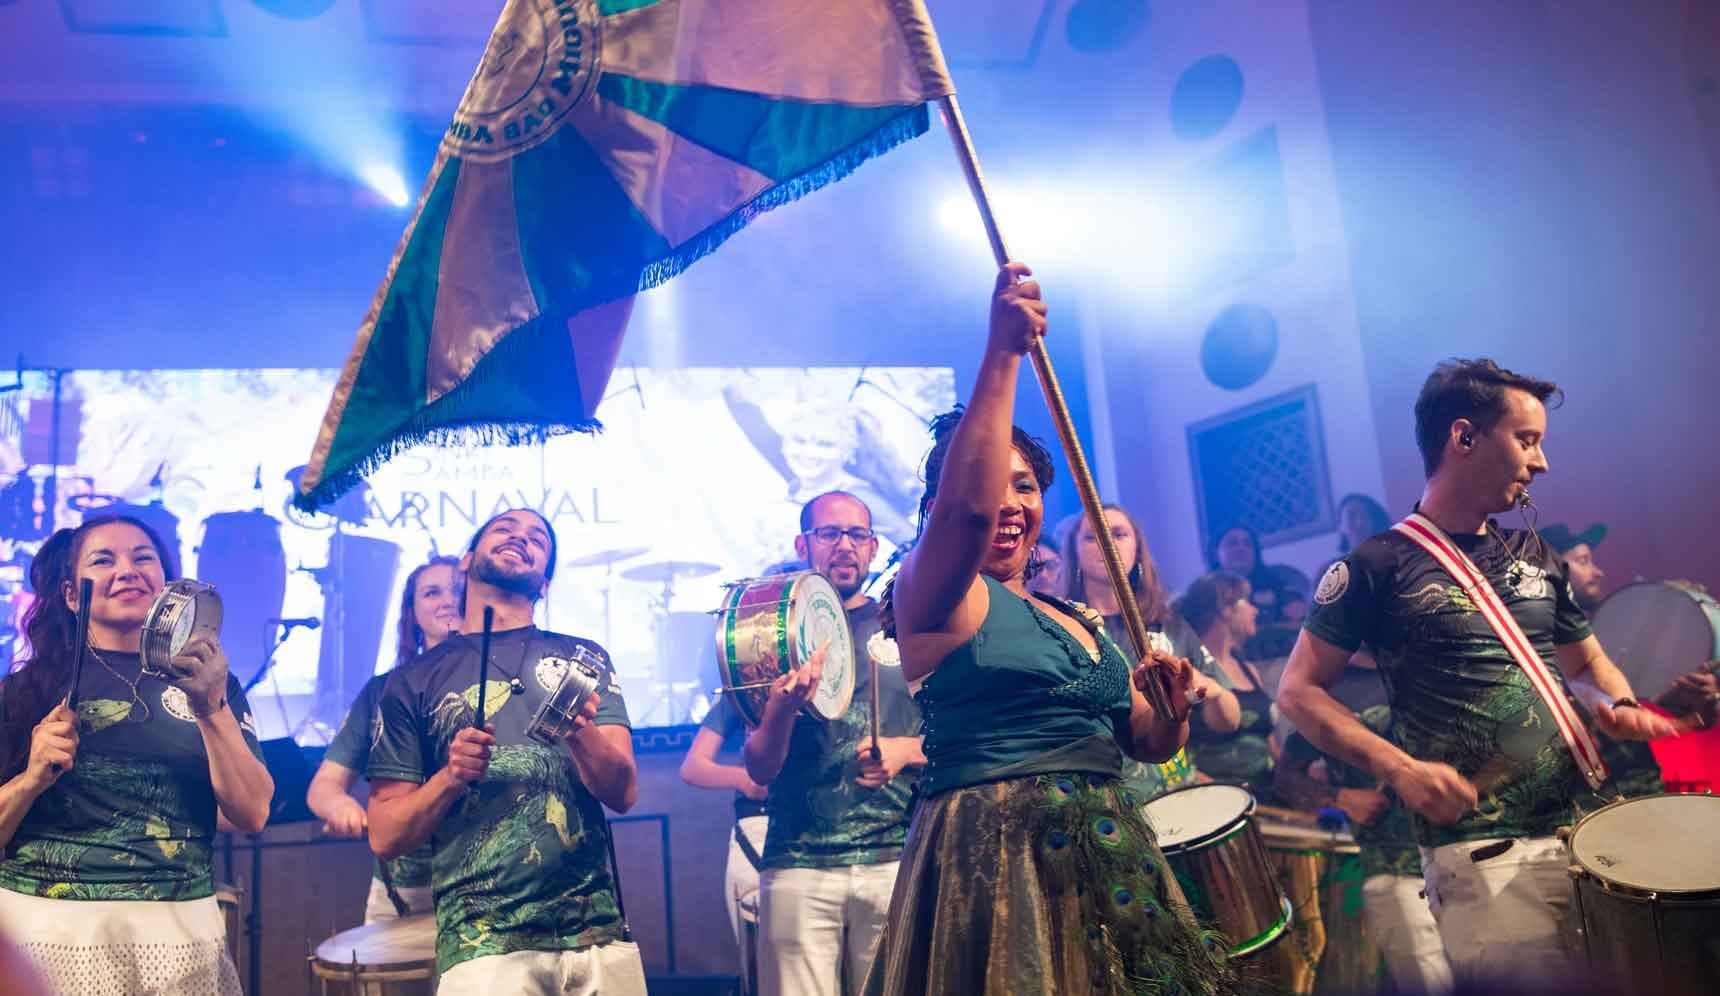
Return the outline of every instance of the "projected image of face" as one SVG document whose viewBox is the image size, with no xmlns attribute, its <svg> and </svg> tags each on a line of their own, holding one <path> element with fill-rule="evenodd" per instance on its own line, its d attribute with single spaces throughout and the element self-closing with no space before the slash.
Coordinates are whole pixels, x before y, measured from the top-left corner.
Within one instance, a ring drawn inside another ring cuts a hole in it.
<svg viewBox="0 0 1720 996">
<path fill-rule="evenodd" d="M 826 410 L 807 413 L 813 417 L 798 420 L 786 429 L 782 441 L 782 456 L 800 488 L 818 490 L 835 483 L 844 473 L 844 464 L 849 455 L 849 447 L 845 445 L 845 432 L 835 419 L 817 417 L 831 415 Z"/>
</svg>

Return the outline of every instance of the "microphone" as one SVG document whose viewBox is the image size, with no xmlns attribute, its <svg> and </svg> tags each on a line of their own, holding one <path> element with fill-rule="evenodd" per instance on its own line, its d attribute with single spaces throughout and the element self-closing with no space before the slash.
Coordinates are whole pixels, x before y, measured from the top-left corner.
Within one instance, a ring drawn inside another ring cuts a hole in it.
<svg viewBox="0 0 1720 996">
<path fill-rule="evenodd" d="M 1524 487 L 1520 493 L 1518 504 L 1520 509 L 1527 509 L 1533 505 L 1528 488 Z"/>
<path fill-rule="evenodd" d="M 293 618 L 270 618 L 265 622 L 278 624 L 289 632 L 293 629 L 301 627 L 312 630 L 320 629 L 321 621 L 315 617 L 295 617 Z"/>
</svg>

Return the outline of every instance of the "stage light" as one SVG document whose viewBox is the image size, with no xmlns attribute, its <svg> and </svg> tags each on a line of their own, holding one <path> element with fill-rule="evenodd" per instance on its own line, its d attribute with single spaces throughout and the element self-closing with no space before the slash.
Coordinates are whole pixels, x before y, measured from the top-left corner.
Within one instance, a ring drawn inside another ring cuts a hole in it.
<svg viewBox="0 0 1720 996">
<path fill-rule="evenodd" d="M 404 179 L 399 170 L 393 167 L 378 163 L 372 163 L 361 168 L 359 174 L 362 181 L 381 197 L 396 207 L 406 207 L 410 202 L 410 195 Z"/>
</svg>

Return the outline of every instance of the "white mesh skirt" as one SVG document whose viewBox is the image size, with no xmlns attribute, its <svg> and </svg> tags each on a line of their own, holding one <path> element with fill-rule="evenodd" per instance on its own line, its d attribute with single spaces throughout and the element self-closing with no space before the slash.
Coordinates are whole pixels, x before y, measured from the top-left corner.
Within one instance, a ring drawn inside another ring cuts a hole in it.
<svg viewBox="0 0 1720 996">
<path fill-rule="evenodd" d="M 228 954 L 223 917 L 214 896 L 188 901 L 101 901 L 40 898 L 0 888 L 0 930 L 28 955 L 52 992 L 78 996 L 157 996 L 242 996 L 237 972 Z"/>
</svg>

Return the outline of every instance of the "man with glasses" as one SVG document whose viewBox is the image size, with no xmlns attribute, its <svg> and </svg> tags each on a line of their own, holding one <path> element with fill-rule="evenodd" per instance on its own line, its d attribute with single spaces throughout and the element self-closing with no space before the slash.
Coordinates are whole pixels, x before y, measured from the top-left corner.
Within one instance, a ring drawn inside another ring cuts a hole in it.
<svg viewBox="0 0 1720 996">
<path fill-rule="evenodd" d="M 865 979 L 884 924 L 914 798 L 914 772 L 923 765 L 919 711 L 902 676 L 896 645 L 882 635 L 878 604 L 861 591 L 879 546 L 867 505 L 850 493 L 835 491 L 816 496 L 803 506 L 796 552 L 829 580 L 844 601 L 856 654 L 856 681 L 852 702 L 842 718 L 827 721 L 801 709 L 816 687 L 817 677 L 801 674 L 784 676 L 772 690 L 759 727 L 749 734 L 743 753 L 749 777 L 767 788 L 766 811 L 769 822 L 762 858 L 759 891 L 759 990 L 762 996 L 828 996 L 857 991 Z M 870 686 L 877 663 L 880 759 L 872 758 Z"/>
</svg>

